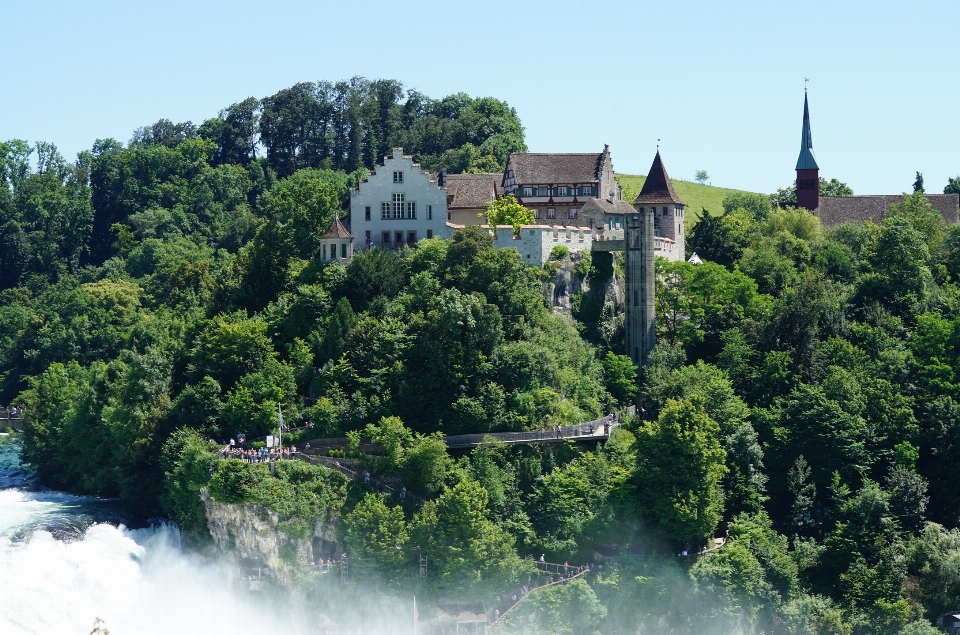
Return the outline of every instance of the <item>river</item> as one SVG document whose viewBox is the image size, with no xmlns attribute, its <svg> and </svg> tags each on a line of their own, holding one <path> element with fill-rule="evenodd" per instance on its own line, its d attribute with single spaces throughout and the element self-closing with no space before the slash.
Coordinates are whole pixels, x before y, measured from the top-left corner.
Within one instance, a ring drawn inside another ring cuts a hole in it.
<svg viewBox="0 0 960 635">
<path fill-rule="evenodd" d="M 0 436 L 0 635 L 61 635 L 89 633 L 99 617 L 112 635 L 154 635 L 314 633 L 285 600 L 233 588 L 231 567 L 223 560 L 206 558 L 182 549 L 176 527 L 158 520 L 151 522 L 131 516 L 116 502 L 41 489 L 19 463 L 17 444 Z"/>
</svg>

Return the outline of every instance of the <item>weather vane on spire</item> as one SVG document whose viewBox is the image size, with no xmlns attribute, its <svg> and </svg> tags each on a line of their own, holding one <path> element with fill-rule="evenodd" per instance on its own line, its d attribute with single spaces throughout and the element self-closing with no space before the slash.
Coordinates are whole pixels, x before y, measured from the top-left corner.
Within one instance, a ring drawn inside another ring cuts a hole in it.
<svg viewBox="0 0 960 635">
<path fill-rule="evenodd" d="M 805 86 L 804 87 L 806 92 L 807 88 L 807 84 L 809 83 L 809 80 L 806 76 L 804 79 Z"/>
<path fill-rule="evenodd" d="M 657 143 L 657 151 L 659 150 L 659 146 L 660 138 L 658 138 Z"/>
</svg>

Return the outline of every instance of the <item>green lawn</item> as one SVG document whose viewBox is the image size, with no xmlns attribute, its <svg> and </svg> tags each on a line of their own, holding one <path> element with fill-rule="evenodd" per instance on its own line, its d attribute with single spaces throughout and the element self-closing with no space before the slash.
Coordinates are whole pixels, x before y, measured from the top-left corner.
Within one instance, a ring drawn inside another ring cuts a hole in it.
<svg viewBox="0 0 960 635">
<path fill-rule="evenodd" d="M 713 215 L 718 215 L 723 212 L 722 203 L 723 199 L 730 194 L 743 192 L 743 191 L 700 184 L 676 179 L 672 179 L 673 186 L 679 196 L 686 205 L 685 224 L 688 230 L 697 222 L 703 208 Z M 637 175 L 616 174 L 616 178 L 623 189 L 623 199 L 632 203 L 641 190 L 646 177 Z"/>
</svg>

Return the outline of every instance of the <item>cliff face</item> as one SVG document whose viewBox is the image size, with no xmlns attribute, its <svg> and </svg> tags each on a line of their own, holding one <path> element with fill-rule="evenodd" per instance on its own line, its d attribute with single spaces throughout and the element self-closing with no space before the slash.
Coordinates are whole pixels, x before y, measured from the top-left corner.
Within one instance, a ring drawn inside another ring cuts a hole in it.
<svg viewBox="0 0 960 635">
<path fill-rule="evenodd" d="M 601 305 L 609 301 L 615 306 L 620 306 L 623 301 L 623 281 L 614 275 L 606 280 L 602 289 L 593 289 L 588 281 L 582 279 L 574 273 L 574 269 L 580 259 L 579 255 L 572 258 L 566 258 L 556 270 L 553 276 L 543 281 L 543 292 L 545 298 L 555 310 L 561 313 L 569 314 L 571 310 L 571 300 L 577 293 L 581 292 L 594 295 Z"/>
<path fill-rule="evenodd" d="M 225 504 L 214 501 L 205 488 L 201 488 L 201 499 L 205 505 L 207 525 L 214 542 L 222 551 L 240 560 L 257 562 L 278 573 L 293 565 L 315 563 L 318 558 L 328 559 L 340 557 L 341 549 L 336 539 L 335 526 L 327 523 L 318 523 L 309 537 L 305 539 L 293 539 L 278 528 L 282 517 L 264 505 L 256 503 L 234 504 Z"/>
</svg>

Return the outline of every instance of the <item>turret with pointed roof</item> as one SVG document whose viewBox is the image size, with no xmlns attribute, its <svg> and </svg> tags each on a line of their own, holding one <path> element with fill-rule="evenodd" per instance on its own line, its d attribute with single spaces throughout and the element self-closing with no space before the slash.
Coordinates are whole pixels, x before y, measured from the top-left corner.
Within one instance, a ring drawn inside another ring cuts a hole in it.
<svg viewBox="0 0 960 635">
<path fill-rule="evenodd" d="M 797 177 L 797 205 L 812 211 L 819 207 L 819 168 L 813 151 L 812 136 L 807 95 L 805 91 L 801 146 L 796 167 Z"/>
<path fill-rule="evenodd" d="M 640 193 L 634 201 L 634 205 L 664 204 L 685 205 L 674 190 L 672 183 L 663 164 L 659 151 L 658 150 Z"/>
<path fill-rule="evenodd" d="M 671 259 L 685 259 L 684 202 L 677 194 L 668 175 L 658 150 L 640 193 L 634 201 L 633 206 L 638 212 L 643 213 L 648 210 L 652 212 L 654 235 L 659 238 L 673 243 L 672 248 L 663 252 L 671 254 Z"/>
<path fill-rule="evenodd" d="M 338 261 L 344 264 L 352 258 L 353 252 L 353 236 L 346 228 L 341 221 L 339 217 L 335 217 L 327 231 L 319 237 L 318 241 L 320 246 L 319 253 L 322 262 Z"/>
</svg>

